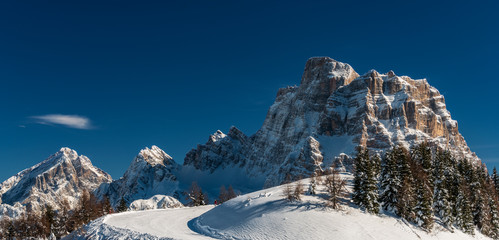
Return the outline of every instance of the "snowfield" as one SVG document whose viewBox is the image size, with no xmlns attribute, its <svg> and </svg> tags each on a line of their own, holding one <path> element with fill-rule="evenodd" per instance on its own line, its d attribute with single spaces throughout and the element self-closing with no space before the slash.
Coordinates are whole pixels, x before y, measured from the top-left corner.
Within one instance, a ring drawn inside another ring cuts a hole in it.
<svg viewBox="0 0 499 240">
<path fill-rule="evenodd" d="M 290 202 L 284 200 L 283 193 L 284 186 L 279 186 L 240 196 L 216 207 L 212 205 L 200 207 L 139 211 L 114 214 L 101 218 L 87 225 L 82 233 L 69 235 L 66 239 L 213 239 L 349 239 L 381 239 L 385 240 L 414 239 L 437 239 L 441 240 L 480 239 L 490 239 L 477 232 L 472 236 L 455 229 L 451 232 L 440 225 L 437 220 L 432 232 L 428 233 L 412 224 L 390 215 L 384 214 L 377 216 L 365 213 L 349 203 L 350 199 L 344 199 L 342 210 L 334 210 L 326 206 L 324 200 L 325 196 L 320 186 L 319 194 L 314 196 L 304 195 L 302 201 L 296 202 Z M 351 175 L 346 173 L 341 175 L 347 179 L 351 179 Z M 306 191 L 308 181 L 304 181 Z"/>
</svg>

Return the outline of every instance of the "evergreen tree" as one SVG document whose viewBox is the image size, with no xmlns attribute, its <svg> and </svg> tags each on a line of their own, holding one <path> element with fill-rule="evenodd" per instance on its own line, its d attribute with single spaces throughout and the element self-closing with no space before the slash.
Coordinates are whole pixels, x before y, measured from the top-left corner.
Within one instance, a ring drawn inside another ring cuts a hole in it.
<svg viewBox="0 0 499 240">
<path fill-rule="evenodd" d="M 118 211 L 116 212 L 123 212 L 127 211 L 128 208 L 127 203 L 124 198 L 125 197 L 121 197 L 119 204 L 116 210 Z"/>
<path fill-rule="evenodd" d="M 380 201 L 382 206 L 384 210 L 389 211 L 396 211 L 396 205 L 398 201 L 398 191 L 401 185 L 398 170 L 396 156 L 398 150 L 394 147 L 391 151 L 385 154 L 384 163 L 382 166 L 381 182 L 380 187 Z"/>
<path fill-rule="evenodd" d="M 426 230 L 431 231 L 433 224 L 433 212 L 432 205 L 431 188 L 428 183 L 427 177 L 423 169 L 419 169 L 419 170 L 416 174 L 415 181 L 416 185 L 415 204 L 415 220 L 416 224 Z"/>
<path fill-rule="evenodd" d="M 468 201 L 469 195 L 469 190 L 463 180 L 460 185 L 460 189 L 456 202 L 456 207 L 458 214 L 457 213 L 456 223 L 461 230 L 466 233 L 474 235 L 474 231 L 473 216 L 471 209 L 469 199 Z"/>
<path fill-rule="evenodd" d="M 499 239 L 499 214 L 497 206 L 497 200 L 493 197 L 489 197 L 489 208 L 491 209 L 490 214 L 490 232 L 489 236 L 494 239 Z"/>
<path fill-rule="evenodd" d="M 376 214 L 379 212 L 378 193 L 378 182 L 377 178 L 380 172 L 376 170 L 379 163 L 379 158 L 371 160 L 369 155 L 369 151 L 358 146 L 357 151 L 357 155 L 354 161 L 355 166 L 354 187 L 354 193 L 352 198 L 355 204 L 359 205 L 360 208 L 364 209 L 368 212 Z"/>
<path fill-rule="evenodd" d="M 433 187 L 433 168 L 432 151 L 427 142 L 424 142 L 414 147 L 412 151 L 412 158 L 414 162 L 421 166 L 423 171 L 428 178 L 430 188 L 431 187 Z"/>
<path fill-rule="evenodd" d="M 365 205 L 367 211 L 374 214 L 378 214 L 380 206 L 379 202 L 378 187 L 378 179 L 379 173 L 380 159 L 378 155 L 374 155 L 372 158 L 372 162 L 366 166 L 366 173 L 367 179 L 365 188 L 366 196 Z"/>
<path fill-rule="evenodd" d="M 496 194 L 499 193 L 499 174 L 498 176 L 496 168 L 494 165 L 492 178 L 494 186 L 496 193 Z"/>
<path fill-rule="evenodd" d="M 449 173 L 447 173 L 449 170 L 448 165 L 450 158 L 450 154 L 446 151 L 438 151 L 434 163 L 434 193 L 433 195 L 434 199 L 433 205 L 435 214 L 440 217 L 445 226 L 451 229 L 453 224 L 452 209 L 451 205 L 449 201 L 450 197 L 449 198 L 448 179 Z"/>
<path fill-rule="evenodd" d="M 357 148 L 357 152 L 356 156 L 354 160 L 354 176 L 353 185 L 354 183 L 353 190 L 354 190 L 352 198 L 353 202 L 358 205 L 362 208 L 365 208 L 366 192 L 365 188 L 367 180 L 366 169 L 368 162 L 370 161 L 369 158 L 368 150 L 363 148 L 359 146 Z"/>
<path fill-rule="evenodd" d="M 399 178 L 401 183 L 400 187 L 397 192 L 398 194 L 397 198 L 396 211 L 395 213 L 409 221 L 414 221 L 415 217 L 414 209 L 415 205 L 414 180 L 412 175 L 411 166 L 411 159 L 406 149 L 402 147 L 398 147 L 395 153 L 395 158 L 397 162 Z"/>
</svg>

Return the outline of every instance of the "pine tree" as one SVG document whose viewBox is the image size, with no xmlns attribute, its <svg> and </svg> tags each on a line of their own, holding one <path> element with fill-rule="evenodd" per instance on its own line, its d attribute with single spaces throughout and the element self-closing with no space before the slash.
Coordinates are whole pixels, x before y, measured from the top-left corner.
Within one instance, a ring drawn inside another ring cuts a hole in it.
<svg viewBox="0 0 499 240">
<path fill-rule="evenodd" d="M 473 215 L 471 209 L 470 203 L 468 197 L 469 199 L 469 190 L 463 180 L 460 185 L 460 190 L 457 198 L 456 205 L 457 213 L 456 223 L 463 232 L 474 235 L 474 232 Z"/>
<path fill-rule="evenodd" d="M 431 188 L 428 183 L 428 178 L 423 170 L 419 169 L 416 173 L 415 181 L 416 185 L 415 204 L 415 220 L 416 224 L 426 230 L 431 231 L 433 224 L 433 212 L 432 205 Z"/>
<path fill-rule="evenodd" d="M 367 178 L 365 188 L 366 198 L 365 202 L 366 210 L 371 213 L 375 214 L 379 214 L 380 203 L 379 205 L 378 184 L 379 168 L 380 160 L 378 155 L 376 155 L 372 158 L 372 162 L 366 166 L 366 172 L 365 174 Z"/>
<path fill-rule="evenodd" d="M 496 193 L 496 194 L 499 193 L 499 174 L 498 176 L 496 168 L 494 165 L 492 178 L 494 186 Z"/>
<path fill-rule="evenodd" d="M 402 147 L 398 147 L 394 157 L 395 157 L 397 163 L 399 178 L 401 183 L 400 187 L 397 192 L 398 194 L 397 199 L 396 210 L 396 214 L 404 218 L 409 221 L 414 221 L 415 217 L 414 209 L 415 205 L 414 180 L 412 175 L 411 166 L 411 159 L 406 149 Z"/>
<path fill-rule="evenodd" d="M 354 160 L 354 164 L 355 172 L 354 170 L 353 190 L 353 194 L 352 199 L 354 203 L 358 205 L 362 208 L 365 208 L 365 204 L 366 196 L 365 188 L 367 179 L 366 170 L 366 166 L 369 161 L 369 157 L 368 150 L 363 148 L 359 146 L 357 148 L 357 152 L 356 156 Z"/>
<path fill-rule="evenodd" d="M 396 205 L 398 201 L 398 191 L 401 185 L 398 172 L 397 161 L 395 157 L 397 149 L 395 147 L 389 152 L 385 154 L 384 164 L 382 166 L 382 170 L 380 190 L 380 201 L 384 210 L 392 212 L 392 211 L 396 211 Z"/>
<path fill-rule="evenodd" d="M 490 232 L 489 236 L 494 239 L 498 239 L 499 237 L 499 214 L 498 210 L 497 201 L 494 197 L 489 197 L 489 208 L 491 209 L 490 214 Z"/>
<path fill-rule="evenodd" d="M 364 209 L 368 212 L 376 214 L 379 212 L 378 193 L 378 179 L 379 171 L 377 170 L 379 162 L 379 157 L 371 160 L 369 155 L 369 151 L 358 146 L 357 151 L 357 155 L 354 161 L 355 166 L 354 187 L 354 193 L 352 198 L 355 204 L 359 205 L 360 208 Z"/>
<path fill-rule="evenodd" d="M 127 211 L 128 208 L 127 203 L 124 198 L 125 197 L 121 197 L 119 204 L 116 210 L 118 211 L 116 212 L 123 212 Z"/>
<path fill-rule="evenodd" d="M 434 184 L 433 205 L 435 214 L 440 217 L 445 226 L 451 229 L 453 224 L 452 212 L 452 208 L 449 200 L 448 179 L 449 173 L 446 172 L 450 170 L 447 167 L 450 157 L 449 153 L 445 151 L 438 151 L 434 163 Z"/>
</svg>

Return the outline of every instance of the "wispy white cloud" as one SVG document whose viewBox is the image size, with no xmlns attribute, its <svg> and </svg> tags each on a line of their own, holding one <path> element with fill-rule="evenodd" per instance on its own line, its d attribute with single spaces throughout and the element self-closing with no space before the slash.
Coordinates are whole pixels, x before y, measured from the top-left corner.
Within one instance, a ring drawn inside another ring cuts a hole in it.
<svg viewBox="0 0 499 240">
<path fill-rule="evenodd" d="M 49 115 L 32 116 L 29 118 L 35 119 L 37 123 L 42 124 L 50 125 L 57 124 L 55 125 L 60 125 L 71 128 L 82 129 L 91 129 L 92 127 L 90 119 L 86 117 L 82 116 L 74 115 L 52 114 L 47 114 Z"/>
</svg>

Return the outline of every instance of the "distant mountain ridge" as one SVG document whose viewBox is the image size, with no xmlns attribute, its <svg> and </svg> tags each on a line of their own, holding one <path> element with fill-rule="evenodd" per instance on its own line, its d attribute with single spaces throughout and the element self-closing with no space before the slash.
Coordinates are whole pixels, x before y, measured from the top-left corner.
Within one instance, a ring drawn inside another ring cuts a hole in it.
<svg viewBox="0 0 499 240">
<path fill-rule="evenodd" d="M 20 204 L 38 209 L 45 204 L 59 205 L 63 198 L 67 198 L 74 205 L 83 190 L 94 191 L 98 197 L 108 196 L 115 207 L 123 196 L 128 203 L 141 199 L 147 199 L 159 194 L 173 196 L 182 201 L 181 192 L 187 190 L 192 182 L 196 181 L 214 197 L 221 185 L 230 185 L 243 192 L 253 191 L 310 176 L 314 171 L 328 167 L 333 163 L 346 170 L 351 169 L 351 157 L 356 146 L 364 146 L 374 152 L 382 153 L 397 144 L 407 147 L 426 141 L 433 146 L 451 151 L 454 155 L 477 163 L 481 161 L 469 148 L 446 107 L 444 97 L 424 79 L 416 80 L 390 72 L 382 75 L 374 70 L 360 76 L 350 65 L 325 57 L 315 57 L 308 60 L 299 86 L 278 89 L 275 102 L 269 109 L 263 125 L 254 135 L 248 136 L 234 126 L 225 134 L 219 130 L 210 136 L 205 144 L 200 144 L 186 154 L 183 165 L 178 164 L 165 152 L 156 146 L 141 150 L 122 177 L 113 181 L 108 174 L 92 165 L 89 159 L 68 148 L 63 148 L 39 164 L 24 170 L 0 184 L 1 213 L 13 216 L 22 210 Z"/>
</svg>

